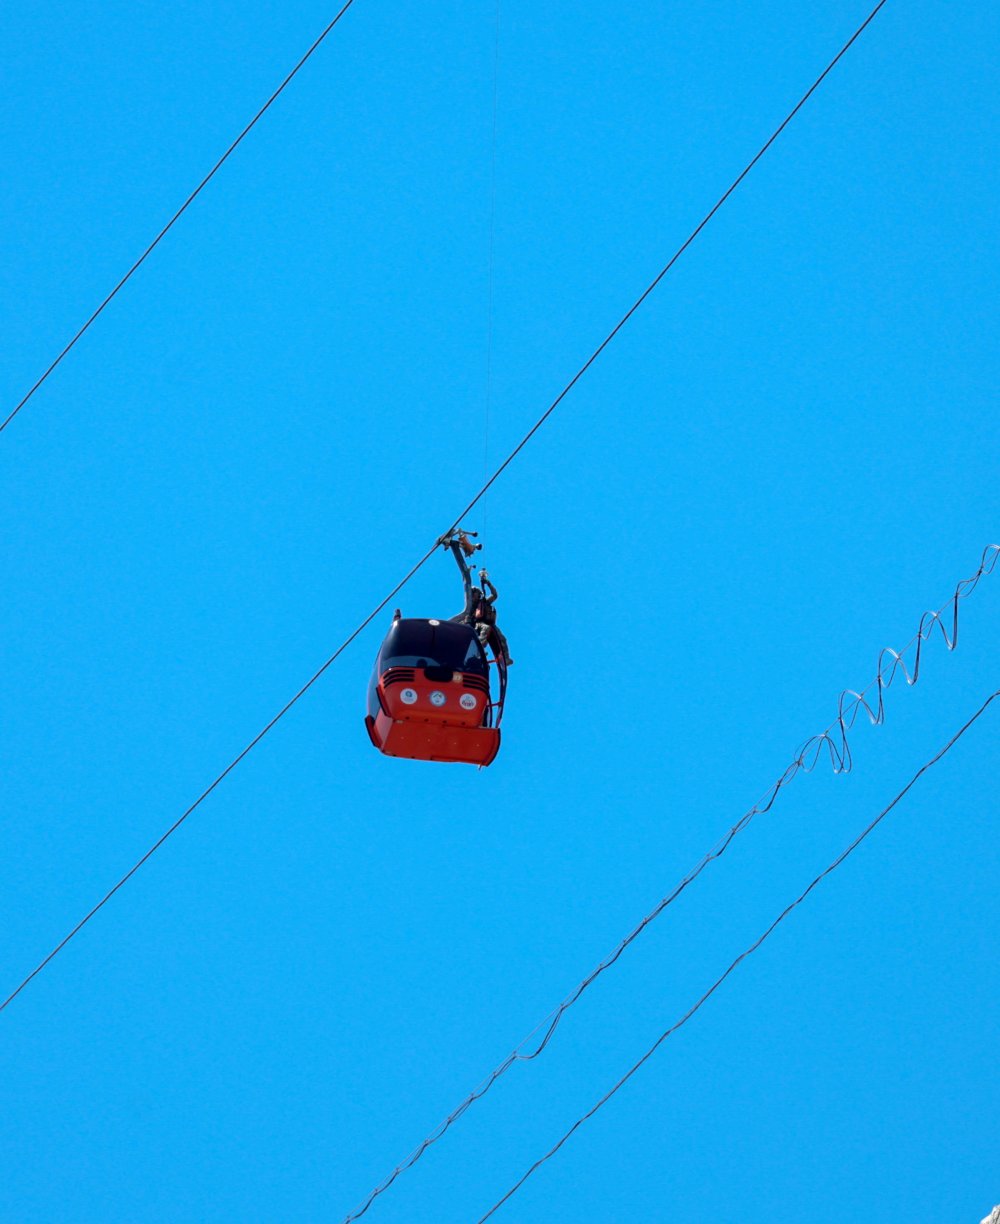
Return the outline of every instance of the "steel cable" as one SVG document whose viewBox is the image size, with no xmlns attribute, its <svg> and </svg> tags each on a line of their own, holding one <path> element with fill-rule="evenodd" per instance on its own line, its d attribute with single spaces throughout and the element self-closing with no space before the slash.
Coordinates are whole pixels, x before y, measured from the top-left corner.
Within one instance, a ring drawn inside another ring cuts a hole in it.
<svg viewBox="0 0 1000 1224">
<path fill-rule="evenodd" d="M 884 695 L 899 671 L 911 687 L 919 678 L 923 644 L 939 625 L 948 652 L 954 650 L 958 642 L 959 601 L 972 593 L 982 577 L 992 573 L 1000 556 L 1000 544 L 991 544 L 984 549 L 977 572 L 958 583 L 952 596 L 936 611 L 923 614 L 916 635 L 901 649 L 884 648 L 879 654 L 875 678 L 861 691 L 846 689 L 839 695 L 836 719 L 823 731 L 806 740 L 789 766 L 749 811 L 727 831 L 680 882 L 650 910 L 616 948 L 564 998 L 464 1100 L 368 1196 L 360 1207 L 345 1217 L 343 1224 L 356 1220 L 456 1122 L 478 1100 L 516 1063 L 533 1061 L 550 1043 L 562 1018 L 592 984 L 621 957 L 624 951 L 699 877 L 708 865 L 720 857 L 740 832 L 748 826 L 755 816 L 769 811 L 781 790 L 800 772 L 812 772 L 827 747 L 835 774 L 849 771 L 853 765 L 847 736 L 862 709 L 867 713 L 871 725 L 880 725 L 885 719 Z M 531 1051 L 524 1052 L 540 1033 L 544 1034 Z M 950 632 L 944 617 L 950 608 Z M 905 657 L 913 650 L 913 661 L 908 665 Z M 878 696 L 867 700 L 874 689 Z"/>
<path fill-rule="evenodd" d="M 0 1011 L 4 1010 L 102 908 L 167 840 L 318 680 L 332 664 L 402 589 L 437 549 L 437 542 L 334 652 L 311 677 L 166 831 L 160 837 L 0 1004 Z"/>
<path fill-rule="evenodd" d="M 663 1032 L 646 1052 L 595 1105 L 577 1120 L 545 1155 L 537 1160 L 515 1184 L 479 1219 L 478 1224 L 483 1224 L 520 1189 L 533 1173 L 556 1154 L 575 1132 L 612 1098 L 619 1090 L 652 1056 L 663 1042 L 690 1020 L 742 962 L 754 953 L 790 913 L 799 906 L 820 883 L 847 859 L 931 767 L 939 762 L 1000 694 L 997 689 L 938 753 L 921 767 L 906 785 L 849 846 L 811 882 L 798 898 L 786 907 L 756 941 L 743 951 L 685 1014 L 669 1028 Z"/>
<path fill-rule="evenodd" d="M 347 0 L 342 7 L 257 112 L 155 237 L 31 387 L 0 425 L 0 433 L 8 426 L 137 271 L 245 138 L 331 32 L 355 1 Z"/>
</svg>

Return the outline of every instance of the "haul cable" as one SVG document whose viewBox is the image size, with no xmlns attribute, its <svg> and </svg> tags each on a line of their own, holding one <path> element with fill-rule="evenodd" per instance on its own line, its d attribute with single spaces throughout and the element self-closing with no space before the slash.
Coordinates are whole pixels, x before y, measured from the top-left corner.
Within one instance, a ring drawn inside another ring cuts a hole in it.
<svg viewBox="0 0 1000 1224">
<path fill-rule="evenodd" d="M 551 1159 L 579 1128 L 599 1111 L 650 1058 L 665 1041 L 691 1019 L 743 961 L 753 954 L 791 912 L 804 902 L 811 892 L 829 875 L 847 859 L 931 767 L 941 760 L 951 748 L 980 717 L 1000 694 L 1000 690 L 994 692 L 937 754 L 922 766 L 907 784 L 850 845 L 808 885 L 798 898 L 786 907 L 756 941 L 743 951 L 685 1014 L 669 1028 L 663 1032 L 646 1052 L 595 1105 L 577 1120 L 545 1155 L 537 1160 L 503 1197 L 494 1204 L 477 1223 L 483 1224 L 520 1189 L 538 1168 Z"/>
<path fill-rule="evenodd" d="M 285 89 L 327 37 L 352 5 L 355 0 L 346 0 L 342 7 L 257 112 L 155 237 L 32 386 L 0 425 L 0 433 L 8 426 L 44 383 L 151 254 Z"/>
</svg>

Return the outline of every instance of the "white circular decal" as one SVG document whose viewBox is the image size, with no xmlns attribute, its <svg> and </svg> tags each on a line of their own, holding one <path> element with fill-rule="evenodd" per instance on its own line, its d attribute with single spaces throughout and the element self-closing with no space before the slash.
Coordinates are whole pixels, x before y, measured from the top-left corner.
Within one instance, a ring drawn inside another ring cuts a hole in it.
<svg viewBox="0 0 1000 1224">
<path fill-rule="evenodd" d="M 404 704 L 411 705 L 417 701 L 417 694 L 415 690 L 411 688 L 404 688 L 400 694 L 400 698 Z"/>
<path fill-rule="evenodd" d="M 430 697 L 431 703 L 435 706 L 439 707 L 444 705 L 446 701 L 445 694 L 439 690 L 431 691 Z"/>
<path fill-rule="evenodd" d="M 473 710 L 476 706 L 476 698 L 473 694 L 466 693 L 461 696 L 460 701 L 461 707 L 466 710 Z"/>
</svg>

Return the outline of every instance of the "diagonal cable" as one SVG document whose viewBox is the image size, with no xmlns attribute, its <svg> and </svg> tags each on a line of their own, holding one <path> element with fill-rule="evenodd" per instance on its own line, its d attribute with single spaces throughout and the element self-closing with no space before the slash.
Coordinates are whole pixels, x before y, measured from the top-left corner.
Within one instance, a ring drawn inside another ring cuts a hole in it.
<svg viewBox="0 0 1000 1224">
<path fill-rule="evenodd" d="M 547 409 L 495 472 L 458 518 L 461 522 L 545 422 L 670 271 L 680 258 L 764 156 L 793 119 L 883 7 L 888 0 L 879 0 L 875 6 L 765 142 L 618 322 L 588 358 Z"/>
<path fill-rule="evenodd" d="M 355 1 L 347 0 L 342 7 L 252 118 L 141 254 L 31 387 L 0 425 L 0 433 L 8 426 L 142 265 L 272 105 L 327 37 Z"/>
<path fill-rule="evenodd" d="M 449 530 L 455 529 L 519 454 L 659 284 L 772 145 L 888 0 L 879 1 L 774 131 L 650 283 L 456 518 Z M 420 560 L 286 704 L 158 840 L 32 971 L 0 1005 L 1 1012 L 50 962 L 164 843 L 318 680 L 331 665 L 426 562 L 437 548 L 440 537 Z M 275 97 L 354 1 L 348 1 L 271 99 Z"/>
<path fill-rule="evenodd" d="M 479 1100 L 517 1063 L 538 1059 L 552 1039 L 564 1015 L 603 973 L 612 967 L 633 942 L 721 855 L 757 815 L 768 813 L 782 789 L 800 772 L 812 772 L 827 748 L 834 772 L 848 772 L 853 765 L 847 736 L 862 709 L 872 725 L 880 725 L 885 719 L 884 694 L 899 671 L 909 687 L 919 680 L 923 646 L 938 625 L 947 650 L 954 650 L 958 643 L 959 603 L 975 590 L 981 578 L 992 573 L 1000 557 L 1000 545 L 994 544 L 985 547 L 976 573 L 958 583 L 951 597 L 936 612 L 926 612 L 920 620 L 917 632 L 901 650 L 885 648 L 879 652 L 876 676 L 861 691 L 846 689 L 839 696 L 837 717 L 825 730 L 807 740 L 788 767 L 756 803 L 714 845 L 688 874 L 645 915 L 626 937 L 553 1010 L 549 1012 L 492 1072 L 371 1192 L 361 1206 L 344 1218 L 343 1224 L 354 1221 L 458 1121 L 471 1106 Z M 950 612 L 950 632 L 944 616 Z M 867 699 L 874 689 L 878 697 Z M 906 663 L 912 649 L 913 660 Z"/>
<path fill-rule="evenodd" d="M 433 554 L 438 546 L 437 542 L 409 572 L 345 640 L 310 678 L 165 832 L 20 983 L 0 1004 L 0 1011 L 4 1010 L 21 992 L 66 946 L 81 929 L 92 919 L 242 761 L 322 676 L 333 663 L 401 590 Z"/>
<path fill-rule="evenodd" d="M 1000 695 L 998 690 L 989 696 L 985 702 L 936 755 L 924 764 L 896 796 L 846 849 L 808 885 L 798 898 L 786 907 L 756 941 L 743 951 L 685 1014 L 661 1035 L 646 1052 L 595 1105 L 577 1120 L 545 1155 L 537 1160 L 515 1184 L 479 1219 L 478 1224 L 483 1224 L 508 1201 L 541 1166 L 551 1159 L 581 1126 L 598 1112 L 651 1057 L 665 1041 L 691 1019 L 743 961 L 753 954 L 794 909 L 801 905 L 815 888 L 847 859 L 931 767 L 941 760 L 954 745 Z"/>
</svg>

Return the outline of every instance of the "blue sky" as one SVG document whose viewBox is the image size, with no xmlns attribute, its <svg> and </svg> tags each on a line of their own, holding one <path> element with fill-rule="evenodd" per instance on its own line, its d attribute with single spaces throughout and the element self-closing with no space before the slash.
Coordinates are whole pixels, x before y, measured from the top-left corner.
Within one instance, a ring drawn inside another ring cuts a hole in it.
<svg viewBox="0 0 1000 1224">
<path fill-rule="evenodd" d="M 476 512 L 515 661 L 501 757 L 485 772 L 388 760 L 373 752 L 362 727 L 365 681 L 387 617 L 371 627 L 134 880 L 0 1017 L 0 1217 L 14 1221 L 338 1220 L 354 1207 L 700 858 L 835 715 L 837 693 L 872 679 L 880 647 L 903 644 L 996 539 L 997 21 L 989 7 L 890 3 L 820 92 Z M 482 483 L 487 398 L 491 460 L 514 445 L 865 15 L 848 4 L 501 4 L 499 53 L 492 381 L 487 383 L 494 1 L 419 7 L 361 0 L 140 273 L 0 439 L 1 571 L 0 985 L 5 995 L 218 773 L 410 567 Z M 996 711 L 991 710 L 874 835 L 496 1218 L 517 1221 L 979 1220 L 999 1198 L 997 1140 L 984 1123 L 996 1095 Z M 333 14 L 318 3 L 182 3 L 7 7 L 0 16 L 4 69 L 0 389 L 11 408 Z M 959 649 L 932 642 L 918 686 L 891 688 L 886 726 L 856 729 L 853 773 L 802 775 L 570 1011 L 545 1057 L 514 1069 L 365 1218 L 385 1224 L 477 1220 L 871 819 L 993 690 L 1000 572 L 965 601 Z M 399 597 L 407 615 L 451 615 L 461 594 L 443 553 Z"/>
</svg>

